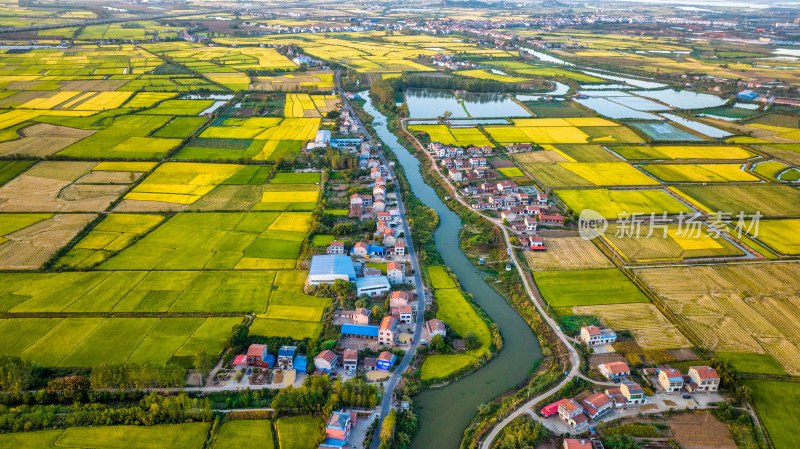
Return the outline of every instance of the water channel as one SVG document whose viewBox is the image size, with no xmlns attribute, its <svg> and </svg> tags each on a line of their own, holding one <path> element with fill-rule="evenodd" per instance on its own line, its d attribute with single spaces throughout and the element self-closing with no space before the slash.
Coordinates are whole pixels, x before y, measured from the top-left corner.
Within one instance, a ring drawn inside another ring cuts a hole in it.
<svg viewBox="0 0 800 449">
<path fill-rule="evenodd" d="M 498 324 L 504 340 L 504 347 L 494 359 L 472 374 L 442 388 L 426 389 L 413 398 L 419 409 L 420 429 L 412 445 L 416 448 L 458 448 L 465 428 L 476 413 L 479 405 L 489 401 L 525 380 L 533 363 L 541 357 L 541 351 L 536 337 L 525 322 L 517 313 L 498 293 L 483 280 L 484 274 L 475 268 L 460 249 L 459 232 L 462 226 L 460 218 L 443 203 L 433 188 L 426 184 L 422 177 L 418 159 L 406 150 L 388 129 L 386 118 L 368 101 L 364 108 L 374 119 L 372 124 L 379 138 L 396 154 L 414 194 L 426 205 L 436 211 L 440 219 L 440 224 L 434 234 L 436 245 L 446 264 L 458 278 L 464 289 L 473 295 L 476 302 Z M 364 92 L 362 98 L 368 98 Z"/>
</svg>

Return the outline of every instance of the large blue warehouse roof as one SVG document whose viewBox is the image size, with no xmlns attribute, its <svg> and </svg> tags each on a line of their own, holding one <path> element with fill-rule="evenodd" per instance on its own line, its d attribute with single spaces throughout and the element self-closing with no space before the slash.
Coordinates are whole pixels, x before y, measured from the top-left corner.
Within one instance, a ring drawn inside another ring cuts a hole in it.
<svg viewBox="0 0 800 449">
<path fill-rule="evenodd" d="M 366 325 L 346 324 L 342 324 L 341 334 L 348 335 L 354 335 L 377 338 L 379 335 L 380 326 L 372 325 Z"/>
<path fill-rule="evenodd" d="M 312 257 L 309 273 L 309 275 L 319 275 L 340 274 L 347 275 L 351 281 L 355 281 L 356 276 L 352 261 L 349 256 L 341 255 L 317 255 Z"/>
</svg>

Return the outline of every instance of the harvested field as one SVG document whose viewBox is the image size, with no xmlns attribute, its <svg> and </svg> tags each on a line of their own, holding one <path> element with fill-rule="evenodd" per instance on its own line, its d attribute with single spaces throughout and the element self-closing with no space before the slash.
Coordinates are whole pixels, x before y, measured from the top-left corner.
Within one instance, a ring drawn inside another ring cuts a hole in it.
<svg viewBox="0 0 800 449">
<path fill-rule="evenodd" d="M 546 239 L 546 251 L 525 251 L 525 256 L 531 269 L 535 271 L 543 271 L 569 269 L 612 268 L 613 265 L 592 242 L 579 237 L 567 237 Z"/>
<path fill-rule="evenodd" d="M 637 270 L 640 279 L 665 301 L 667 305 L 709 349 L 723 352 L 768 353 L 790 373 L 800 373 L 800 321 L 800 298 L 796 295 L 800 287 L 800 263 L 771 263 L 767 264 L 747 264 L 695 267 L 677 267 Z"/>
<path fill-rule="evenodd" d="M 666 233 L 664 228 L 649 228 L 648 224 L 642 227 L 641 233 L 637 234 L 630 227 L 626 228 L 622 225 L 611 224 L 602 237 L 609 245 L 627 261 L 632 262 L 648 262 L 668 260 L 734 256 L 741 256 L 745 254 L 732 243 L 720 236 L 715 238 L 713 231 L 703 225 L 694 230 L 688 228 L 680 229 L 677 224 L 666 225 Z"/>
<path fill-rule="evenodd" d="M 42 123 L 38 123 L 27 127 L 19 131 L 21 138 L 5 142 L 0 143 L 0 156 L 17 155 L 44 157 L 54 154 L 84 138 L 91 135 L 96 131 L 90 130 L 86 130 Z"/>
<path fill-rule="evenodd" d="M 0 233 L 8 230 L 8 220 L 38 218 L 35 222 L 8 233 L 0 237 L 0 269 L 7 270 L 25 270 L 38 269 L 54 255 L 62 247 L 68 243 L 88 224 L 97 216 L 93 214 L 59 214 L 55 215 L 33 214 L 1 214 L 0 219 Z"/>
<path fill-rule="evenodd" d="M 653 304 L 646 303 L 602 305 L 592 306 L 579 306 L 573 308 L 573 313 L 581 315 L 597 315 L 605 325 L 617 331 L 628 330 L 633 334 L 636 341 L 639 346 L 646 349 L 660 349 L 681 348 L 691 346 L 689 342 L 672 323 L 667 320 Z"/>
<path fill-rule="evenodd" d="M 546 150 L 544 151 L 538 151 L 518 154 L 514 154 L 513 158 L 521 163 L 526 164 L 558 163 L 569 162 L 563 155 L 553 150 Z"/>
<path fill-rule="evenodd" d="M 0 212 L 98 212 L 104 210 L 126 190 L 128 186 L 123 184 L 86 184 L 79 182 L 80 178 L 90 173 L 98 164 L 97 162 L 77 162 L 45 161 L 35 165 L 0 188 Z"/>
<path fill-rule="evenodd" d="M 708 412 L 699 412 L 697 413 L 688 413 L 671 415 L 668 421 L 673 437 L 682 449 L 737 449 L 738 447 L 733 438 L 727 425 L 719 420 Z"/>
</svg>

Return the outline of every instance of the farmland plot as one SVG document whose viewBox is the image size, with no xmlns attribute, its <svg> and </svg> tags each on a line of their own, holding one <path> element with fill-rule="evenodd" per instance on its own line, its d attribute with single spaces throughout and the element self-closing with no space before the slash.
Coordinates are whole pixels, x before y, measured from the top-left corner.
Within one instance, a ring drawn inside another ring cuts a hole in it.
<svg viewBox="0 0 800 449">
<path fill-rule="evenodd" d="M 755 185 L 733 185 L 689 186 L 671 187 L 670 189 L 678 193 L 708 213 L 714 213 L 718 211 L 729 213 L 735 216 L 741 212 L 750 215 L 760 212 L 764 217 L 800 217 L 800 190 L 783 185 L 775 184 L 757 184 Z"/>
<path fill-rule="evenodd" d="M 582 306 L 572 307 L 573 315 L 593 315 L 599 317 L 605 325 L 615 330 L 629 330 L 633 335 L 638 345 L 643 348 L 650 349 L 667 349 L 689 347 L 690 343 L 678 330 L 673 324 L 666 319 L 654 305 L 642 303 L 632 304 L 599 305 L 591 306 Z"/>
<path fill-rule="evenodd" d="M 293 267 L 310 226 L 310 215 L 306 213 L 285 213 L 253 212 L 248 214 L 244 213 L 185 213 L 177 215 L 130 247 L 101 265 L 102 269 L 114 270 L 118 269 L 163 270 L 186 269 L 190 270 L 213 269 L 231 269 L 244 266 L 248 268 L 262 260 L 290 260 Z"/>
<path fill-rule="evenodd" d="M 624 190 L 590 189 L 584 190 L 576 189 L 574 190 L 555 190 L 554 192 L 572 210 L 578 213 L 585 209 L 590 209 L 599 213 L 604 217 L 610 219 L 616 219 L 623 213 L 632 214 L 636 213 L 648 216 L 652 213 L 660 216 L 665 212 L 669 215 L 676 215 L 681 212 L 689 213 L 691 209 L 663 190 L 659 189 L 637 190 Z"/>
<path fill-rule="evenodd" d="M 91 135 L 96 131 L 92 130 L 85 130 L 41 123 L 26 127 L 19 131 L 21 138 L 5 142 L 0 143 L 0 156 L 18 155 L 44 157 L 52 155 L 66 148 L 82 139 Z"/>
<path fill-rule="evenodd" d="M 649 303 L 647 297 L 629 280 L 617 269 L 598 269 L 596 270 L 585 270 L 542 272 L 534 272 L 534 279 L 546 301 L 558 311 L 569 311 L 574 306 L 635 303 Z"/>
<path fill-rule="evenodd" d="M 111 171 L 95 169 L 103 166 L 97 162 L 79 162 L 45 161 L 37 164 L 4 185 L 0 189 L 0 211 L 5 212 L 96 212 L 103 211 L 124 192 L 128 189 L 129 185 L 141 176 L 142 172 L 122 170 Z M 98 182 L 98 177 L 114 176 L 113 180 L 106 179 Z"/>
<path fill-rule="evenodd" d="M 579 237 L 566 237 L 546 239 L 546 251 L 527 251 L 525 255 L 531 269 L 535 271 L 543 271 L 567 269 L 606 268 L 612 268 L 613 264 L 589 241 Z"/>
<path fill-rule="evenodd" d="M 87 225 L 95 218 L 96 214 L 0 214 L 0 260 L 0 269 L 9 270 L 17 270 L 38 269 L 54 255 L 62 247 L 68 243 Z"/>
<path fill-rule="evenodd" d="M 152 132 L 169 122 L 172 117 L 161 115 L 127 115 L 114 118 L 111 125 L 71 145 L 58 153 L 59 155 L 83 158 L 116 159 L 150 159 L 162 157 L 181 143 L 181 139 L 173 139 L 153 137 L 148 137 Z"/>
<path fill-rule="evenodd" d="M 709 228 L 702 226 L 696 230 L 686 228 L 680 229 L 677 224 L 671 224 L 664 228 L 657 229 L 653 226 L 651 235 L 649 225 L 643 226 L 640 233 L 632 232 L 629 227 L 611 224 L 602 237 L 619 254 L 627 261 L 634 262 L 648 262 L 709 257 L 743 256 L 744 252 L 739 249 L 733 244 L 721 236 L 717 237 Z"/>
<path fill-rule="evenodd" d="M 800 269 L 798 263 L 777 263 L 779 264 L 731 265 L 687 268 L 679 267 L 638 270 L 639 277 L 664 299 L 667 305 L 704 343 L 708 349 L 725 352 L 768 353 L 790 373 L 800 372 L 800 334 L 797 319 L 800 314 L 800 299 L 797 295 Z"/>
</svg>

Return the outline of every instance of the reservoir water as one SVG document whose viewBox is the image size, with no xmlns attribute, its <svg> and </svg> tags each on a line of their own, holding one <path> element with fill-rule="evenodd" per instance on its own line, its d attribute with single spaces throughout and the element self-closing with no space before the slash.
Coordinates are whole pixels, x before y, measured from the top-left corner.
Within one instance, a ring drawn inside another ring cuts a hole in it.
<svg viewBox="0 0 800 449">
<path fill-rule="evenodd" d="M 459 231 L 463 227 L 460 218 L 444 204 L 432 187 L 426 184 L 421 175 L 419 160 L 405 149 L 387 127 L 387 119 L 368 101 L 363 108 L 375 119 L 372 124 L 378 136 L 394 153 L 403 167 L 412 191 L 421 201 L 436 212 L 440 219 L 440 224 L 434 234 L 437 249 L 447 265 L 457 277 L 464 289 L 473 295 L 475 302 L 498 324 L 504 340 L 504 347 L 494 359 L 473 373 L 444 387 L 424 390 L 415 396 L 414 401 L 419 410 L 419 431 L 413 443 L 414 448 L 431 448 L 454 449 L 459 447 L 463 432 L 477 412 L 478 405 L 489 401 L 525 380 L 534 362 L 542 356 L 537 338 L 526 323 L 510 305 L 491 287 L 484 281 L 484 274 L 475 268 L 460 249 Z M 362 98 L 368 98 L 365 92 Z"/>
</svg>

